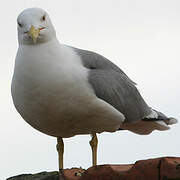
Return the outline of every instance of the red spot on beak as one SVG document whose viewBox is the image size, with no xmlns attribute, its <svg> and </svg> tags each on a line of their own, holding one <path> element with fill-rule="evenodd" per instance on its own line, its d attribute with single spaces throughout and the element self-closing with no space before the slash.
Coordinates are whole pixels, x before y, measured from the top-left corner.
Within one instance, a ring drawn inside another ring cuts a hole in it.
<svg viewBox="0 0 180 180">
<path fill-rule="evenodd" d="M 38 29 L 40 30 L 40 31 L 46 28 L 43 27 Z"/>
</svg>

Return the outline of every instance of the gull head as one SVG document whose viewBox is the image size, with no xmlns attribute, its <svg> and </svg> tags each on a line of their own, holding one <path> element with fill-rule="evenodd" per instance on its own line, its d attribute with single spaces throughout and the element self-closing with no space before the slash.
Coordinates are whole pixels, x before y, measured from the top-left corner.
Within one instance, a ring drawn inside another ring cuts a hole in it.
<svg viewBox="0 0 180 180">
<path fill-rule="evenodd" d="M 42 9 L 38 8 L 28 8 L 21 12 L 17 19 L 18 33 L 18 38 L 19 44 L 30 44 L 35 45 L 40 43 L 44 43 L 56 38 L 56 35 L 55 30 L 47 13 L 47 12 Z"/>
</svg>

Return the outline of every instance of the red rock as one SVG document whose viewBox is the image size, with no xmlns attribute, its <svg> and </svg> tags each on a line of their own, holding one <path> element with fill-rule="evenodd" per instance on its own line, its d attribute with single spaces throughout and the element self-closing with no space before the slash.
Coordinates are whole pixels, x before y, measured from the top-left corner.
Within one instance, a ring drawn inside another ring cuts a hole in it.
<svg viewBox="0 0 180 180">
<path fill-rule="evenodd" d="M 98 166 L 92 167 L 87 170 L 82 176 L 80 179 L 81 180 L 120 180 L 120 179 L 124 180 L 126 176 L 130 168 L 131 170 L 132 165 L 100 165 Z"/>
<path fill-rule="evenodd" d="M 70 168 L 72 169 L 67 169 L 63 170 L 64 178 L 66 180 L 79 180 L 81 176 L 84 172 L 86 170 L 79 168 Z M 62 178 L 59 179 L 62 180 Z"/>
<path fill-rule="evenodd" d="M 162 158 L 160 162 L 161 166 L 160 164 L 160 178 L 158 179 L 163 180 L 180 180 L 180 158 L 174 157 L 165 157 L 167 158 Z"/>
<path fill-rule="evenodd" d="M 156 158 L 158 159 L 153 159 L 143 160 L 137 161 L 129 171 L 126 177 L 126 180 L 159 180 L 159 172 L 160 158 Z"/>
<path fill-rule="evenodd" d="M 71 169 L 67 169 L 63 171 L 65 177 L 61 177 L 60 180 L 180 180 L 180 158 L 178 157 L 166 157 L 164 158 L 160 158 L 144 160 L 137 161 L 135 164 L 125 165 L 100 165 L 92 167 L 86 170 L 75 168 Z"/>
</svg>

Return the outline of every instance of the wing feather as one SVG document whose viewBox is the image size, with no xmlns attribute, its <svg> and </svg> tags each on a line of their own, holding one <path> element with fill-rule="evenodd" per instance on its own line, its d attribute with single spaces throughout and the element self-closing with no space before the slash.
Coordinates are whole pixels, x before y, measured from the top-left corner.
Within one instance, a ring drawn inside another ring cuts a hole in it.
<svg viewBox="0 0 180 180">
<path fill-rule="evenodd" d="M 94 90 L 95 93 L 97 97 L 105 101 L 110 104 L 119 111 L 124 114 L 125 118 L 125 122 L 135 122 L 141 120 L 151 113 L 151 110 L 142 97 L 136 87 L 134 82 L 118 67 L 110 61 L 102 56 L 96 53 L 89 51 L 73 48 L 80 56 L 82 60 L 82 62 L 85 67 L 89 69 L 89 82 Z"/>
</svg>

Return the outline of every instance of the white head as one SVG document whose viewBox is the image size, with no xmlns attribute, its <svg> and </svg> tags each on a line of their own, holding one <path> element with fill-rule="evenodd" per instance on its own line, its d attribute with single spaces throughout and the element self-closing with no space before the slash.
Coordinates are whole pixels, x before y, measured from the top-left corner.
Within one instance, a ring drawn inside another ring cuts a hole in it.
<svg viewBox="0 0 180 180">
<path fill-rule="evenodd" d="M 22 12 L 20 14 L 17 19 L 18 29 L 18 38 L 19 44 L 33 44 L 44 43 L 53 39 L 56 38 L 56 33 L 54 28 L 52 24 L 48 14 L 43 9 L 37 8 L 28 8 L 30 9 L 26 9 Z"/>
</svg>

